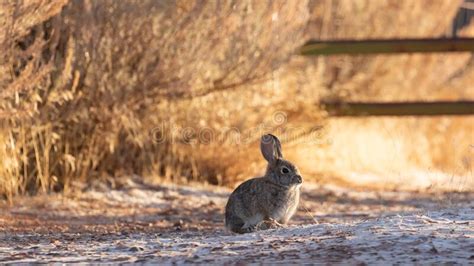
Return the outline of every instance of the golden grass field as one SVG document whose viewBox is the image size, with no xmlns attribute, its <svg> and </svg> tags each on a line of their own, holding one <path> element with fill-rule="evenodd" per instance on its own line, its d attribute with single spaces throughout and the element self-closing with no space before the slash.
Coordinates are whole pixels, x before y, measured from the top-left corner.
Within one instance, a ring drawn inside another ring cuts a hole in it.
<svg viewBox="0 0 474 266">
<path fill-rule="evenodd" d="M 180 182 L 195 181 L 228 186 L 262 172 L 264 163 L 258 150 L 258 141 L 262 133 L 272 132 L 282 139 L 285 155 L 299 165 L 306 181 L 386 189 L 429 190 L 474 190 L 474 117 L 398 118 L 329 118 L 319 106 L 321 99 L 384 101 L 433 100 L 474 100 L 474 59 L 471 53 L 447 54 L 305 57 L 296 55 L 297 49 L 309 39 L 443 37 L 449 31 L 461 1 L 360 0 L 207 2 L 195 1 L 96 1 L 50 0 L 12 1 L 0 2 L 0 132 L 0 196 L 8 200 L 19 194 L 67 190 L 72 183 L 111 178 L 135 174 L 146 178 Z M 473 24 L 459 30 L 459 36 L 474 36 L 474 28 Z"/>
</svg>

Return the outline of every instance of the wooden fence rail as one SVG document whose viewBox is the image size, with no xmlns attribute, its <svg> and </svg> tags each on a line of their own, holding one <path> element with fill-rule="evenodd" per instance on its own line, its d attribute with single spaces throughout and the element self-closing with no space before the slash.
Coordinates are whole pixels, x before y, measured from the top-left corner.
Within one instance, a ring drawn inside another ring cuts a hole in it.
<svg viewBox="0 0 474 266">
<path fill-rule="evenodd" d="M 330 116 L 425 116 L 448 115 L 474 115 L 474 101 L 468 101 L 446 102 L 438 101 L 440 102 L 390 102 L 382 103 L 344 102 L 323 102 L 322 105 L 328 112 Z"/>
<path fill-rule="evenodd" d="M 344 54 L 348 55 L 367 54 L 377 54 L 408 53 L 421 53 L 444 52 L 474 52 L 474 38 L 457 38 L 455 39 L 399 39 L 359 40 L 344 40 L 322 41 L 310 41 L 303 46 L 300 50 L 300 54 L 308 56 L 315 55 L 331 55 Z"/>
</svg>

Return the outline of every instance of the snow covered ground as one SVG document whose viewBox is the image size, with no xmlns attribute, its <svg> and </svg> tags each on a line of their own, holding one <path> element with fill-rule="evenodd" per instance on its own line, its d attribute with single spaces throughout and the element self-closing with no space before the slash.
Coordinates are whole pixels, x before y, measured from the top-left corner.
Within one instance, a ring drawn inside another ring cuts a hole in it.
<svg viewBox="0 0 474 266">
<path fill-rule="evenodd" d="M 55 195 L 19 199 L 12 206 L 0 205 L 0 263 L 39 262 L 122 262 L 170 263 L 246 263 L 253 262 L 306 263 L 404 263 L 449 263 L 474 264 L 474 193 L 460 193 L 368 192 L 305 184 L 300 209 L 288 227 L 242 235 L 236 235 L 225 231 L 222 224 L 223 210 L 229 191 L 223 188 L 162 185 L 151 185 L 127 180 L 112 190 L 103 186 L 93 186 L 80 193 L 73 193 L 67 196 Z"/>
</svg>

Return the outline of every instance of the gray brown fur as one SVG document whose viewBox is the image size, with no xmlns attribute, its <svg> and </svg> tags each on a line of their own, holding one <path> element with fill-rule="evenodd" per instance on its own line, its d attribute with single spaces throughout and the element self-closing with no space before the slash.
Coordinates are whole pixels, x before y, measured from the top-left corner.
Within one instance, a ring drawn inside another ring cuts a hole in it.
<svg viewBox="0 0 474 266">
<path fill-rule="evenodd" d="M 246 233 L 261 229 L 269 228 L 268 223 L 270 221 L 282 224 L 286 224 L 297 210 L 300 194 L 300 186 L 302 182 L 301 176 L 297 168 L 291 162 L 287 161 L 282 158 L 281 147 L 279 140 L 274 136 L 269 134 L 263 136 L 261 142 L 261 148 L 262 154 L 268 162 L 266 173 L 263 177 L 254 178 L 246 181 L 239 185 L 230 196 L 226 206 L 225 215 L 225 224 L 228 229 L 237 233 Z"/>
</svg>

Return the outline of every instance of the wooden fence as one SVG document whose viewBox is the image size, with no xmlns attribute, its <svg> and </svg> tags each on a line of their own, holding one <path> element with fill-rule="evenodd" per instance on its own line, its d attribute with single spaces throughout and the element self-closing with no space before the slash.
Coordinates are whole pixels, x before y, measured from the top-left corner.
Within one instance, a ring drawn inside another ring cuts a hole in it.
<svg viewBox="0 0 474 266">
<path fill-rule="evenodd" d="M 346 40 L 324 41 L 310 41 L 301 48 L 300 54 L 305 55 L 331 55 L 344 54 L 355 55 L 359 54 L 404 53 L 414 53 L 453 52 L 474 52 L 474 38 L 458 38 L 454 39 L 403 39 L 381 40 Z"/>
<path fill-rule="evenodd" d="M 454 39 L 413 39 L 369 40 L 345 40 L 323 41 L 310 41 L 300 49 L 300 54 L 306 56 L 339 55 L 357 55 L 380 54 L 421 53 L 427 53 L 440 52 L 444 53 L 451 52 L 474 52 L 474 38 L 456 38 Z M 440 101 L 436 102 L 390 102 L 384 103 L 364 102 L 330 102 L 322 103 L 330 115 L 335 116 L 424 116 L 447 115 L 474 115 L 474 101 L 465 101 L 451 102 Z"/>
<path fill-rule="evenodd" d="M 331 116 L 415 116 L 459 115 L 474 115 L 474 101 L 447 102 L 439 101 L 437 102 L 397 102 L 375 103 L 349 102 L 323 102 L 322 104 Z"/>
</svg>

